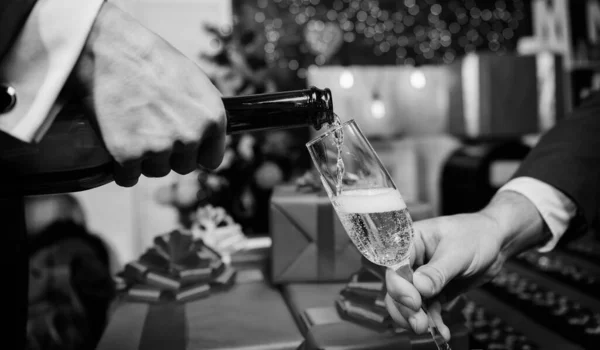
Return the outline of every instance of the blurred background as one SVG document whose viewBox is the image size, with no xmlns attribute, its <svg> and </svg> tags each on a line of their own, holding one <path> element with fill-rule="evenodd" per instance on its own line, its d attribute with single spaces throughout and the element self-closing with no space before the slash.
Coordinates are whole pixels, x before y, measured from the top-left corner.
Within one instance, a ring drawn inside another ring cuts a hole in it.
<svg viewBox="0 0 600 350">
<path fill-rule="evenodd" d="M 331 89 L 336 113 L 344 121 L 355 118 L 386 166 L 416 219 L 479 210 L 511 176 L 539 137 L 600 86 L 600 0 L 190 0 L 112 0 L 204 68 L 224 96 L 231 96 L 302 89 L 311 86 Z M 320 132 L 308 128 L 230 136 L 224 161 L 215 172 L 198 171 L 185 177 L 172 173 L 161 179 L 141 178 L 137 186 L 127 189 L 110 184 L 92 190 L 55 197 L 30 197 L 28 223 L 33 235 L 64 216 L 84 226 L 106 245 L 98 254 L 108 259 L 112 275 L 156 244 L 156 236 L 175 230 L 199 233 L 224 256 L 239 250 L 266 249 L 272 283 L 285 285 L 286 301 L 299 316 L 321 294 L 334 297 L 351 274 L 342 272 L 332 279 L 339 284 L 328 291 L 316 290 L 307 291 L 288 282 L 332 282 L 290 271 L 293 262 L 282 262 L 283 256 L 295 256 L 285 232 L 273 232 L 273 208 L 274 192 L 305 178 L 312 165 L 304 144 Z M 585 238 L 550 257 L 528 254 L 483 293 L 474 295 L 465 309 L 471 332 L 471 344 L 490 349 L 587 349 L 600 333 L 599 279 L 598 235 L 594 229 Z M 548 300 L 536 301 L 534 307 L 517 298 L 510 288 L 528 288 L 534 279 L 530 300 L 568 295 L 573 310 L 593 310 L 560 317 L 560 331 L 543 322 L 556 322 L 537 308 Z M 491 347 L 494 329 L 515 327 L 522 314 L 507 311 L 504 303 L 538 315 L 524 326 L 529 337 L 509 332 L 513 345 Z M 221 242 L 219 228 L 234 227 L 235 234 L 227 232 L 228 244 Z M 308 292 L 311 302 L 298 301 Z M 502 321 L 494 313 L 505 314 Z M 595 327 L 585 322 L 595 319 Z"/>
<path fill-rule="evenodd" d="M 212 78 L 224 95 L 236 95 L 305 88 L 312 85 L 333 90 L 335 112 L 344 120 L 356 119 L 387 164 L 406 199 L 429 203 L 436 214 L 442 213 L 441 176 L 445 162 L 453 151 L 474 140 L 535 141 L 537 135 L 550 127 L 600 83 L 595 72 L 600 55 L 597 44 L 597 1 L 553 1 L 498 0 L 437 1 L 255 0 L 119 0 L 115 2 L 199 64 Z M 315 131 L 306 129 L 232 137 L 224 164 L 217 173 L 208 175 L 213 183 L 228 182 L 222 193 L 211 198 L 215 205 L 226 207 L 250 234 L 265 234 L 269 189 L 303 173 L 311 165 L 304 144 Z M 172 173 L 164 179 L 142 179 L 134 189 L 122 189 L 113 184 L 75 194 L 87 212 L 90 225 L 113 246 L 119 261 L 124 262 L 139 254 L 154 236 L 179 224 L 179 210 L 166 193 L 165 187 L 192 186 L 181 190 L 183 205 L 196 200 L 193 180 L 185 180 Z M 497 185 L 515 169 L 514 162 L 499 160 L 494 166 Z"/>
</svg>

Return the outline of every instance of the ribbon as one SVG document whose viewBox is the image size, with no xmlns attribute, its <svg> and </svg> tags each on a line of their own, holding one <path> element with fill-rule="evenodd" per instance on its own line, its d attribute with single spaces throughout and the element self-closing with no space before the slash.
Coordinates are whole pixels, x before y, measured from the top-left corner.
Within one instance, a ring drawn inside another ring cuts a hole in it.
<svg viewBox="0 0 600 350">
<path fill-rule="evenodd" d="M 185 312 L 185 304 L 169 303 L 167 304 L 154 304 L 150 306 L 144 325 L 138 350 L 161 350 L 165 349 L 174 350 L 185 350 L 187 345 L 187 328 Z"/>
<path fill-rule="evenodd" d="M 194 240 L 191 235 L 174 231 L 168 234 L 155 237 L 154 246 L 146 251 L 138 260 L 128 263 L 121 274 L 124 284 L 131 287 L 123 290 L 127 300 L 150 303 L 154 303 L 166 301 L 188 301 L 209 295 L 213 287 L 226 287 L 231 285 L 235 278 L 236 270 L 224 264 L 218 252 L 203 244 L 203 240 Z"/>
<path fill-rule="evenodd" d="M 179 302 L 184 302 L 196 299 L 197 298 L 206 296 L 210 293 L 211 287 L 207 284 L 202 284 L 200 285 L 195 285 L 181 290 L 175 294 L 175 300 Z"/>
<path fill-rule="evenodd" d="M 324 204 L 320 203 L 317 209 L 317 255 L 318 253 L 317 262 L 318 276 L 319 280 L 333 280 L 335 277 L 335 265 L 336 261 L 335 250 L 335 238 L 334 223 L 335 215 L 334 210 L 331 204 L 328 202 Z"/>
<path fill-rule="evenodd" d="M 318 201 L 318 206 L 317 213 L 317 248 L 318 252 L 317 261 L 318 276 L 319 280 L 331 280 L 335 278 L 335 235 L 334 226 L 335 214 L 332 205 L 328 202 L 323 205 Z M 314 193 L 318 197 L 326 196 L 326 193 L 321 183 L 320 183 L 318 174 L 314 171 L 308 171 L 295 181 L 297 191 L 301 193 Z"/>
<path fill-rule="evenodd" d="M 171 290 L 175 291 L 179 289 L 181 285 L 180 281 L 167 275 L 150 271 L 146 276 L 146 281 L 149 285 L 157 287 L 163 290 Z"/>
<path fill-rule="evenodd" d="M 161 301 L 165 295 L 162 290 L 152 287 L 144 285 L 135 285 L 128 289 L 126 296 L 127 300 L 134 301 L 153 303 Z"/>
<path fill-rule="evenodd" d="M 235 278 L 236 274 L 236 270 L 230 266 L 226 266 L 221 274 L 212 281 L 211 284 L 215 286 L 228 286 L 232 284 Z"/>
<path fill-rule="evenodd" d="M 126 265 L 123 272 L 123 276 L 126 280 L 134 282 L 138 282 L 142 283 L 145 282 L 145 278 L 149 268 L 145 265 L 136 261 L 134 261 L 127 264 Z"/>
<path fill-rule="evenodd" d="M 204 268 L 188 269 L 179 271 L 179 279 L 183 285 L 188 285 L 197 283 L 202 282 L 206 282 L 210 279 L 212 275 L 213 269 L 209 267 L 202 267 Z"/>
</svg>

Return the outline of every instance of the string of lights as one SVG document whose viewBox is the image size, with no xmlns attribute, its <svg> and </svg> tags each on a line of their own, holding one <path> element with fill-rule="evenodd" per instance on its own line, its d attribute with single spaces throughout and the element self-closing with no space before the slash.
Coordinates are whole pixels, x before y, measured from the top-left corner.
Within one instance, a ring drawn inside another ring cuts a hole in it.
<svg viewBox="0 0 600 350">
<path fill-rule="evenodd" d="M 525 1 L 521 0 L 452 0 L 446 1 L 432 0 L 246 0 L 254 3 L 252 20 L 263 28 L 266 40 L 264 44 L 265 58 L 269 65 L 289 68 L 302 77 L 306 74 L 305 63 L 288 53 L 289 35 L 302 35 L 304 39 L 299 46 L 300 53 L 311 55 L 312 61 L 307 63 L 319 66 L 330 64 L 344 45 L 358 49 L 360 54 L 378 57 L 394 57 L 393 63 L 410 65 L 451 63 L 458 57 L 468 53 L 485 51 L 503 55 L 514 50 L 516 32 L 525 17 Z"/>
</svg>

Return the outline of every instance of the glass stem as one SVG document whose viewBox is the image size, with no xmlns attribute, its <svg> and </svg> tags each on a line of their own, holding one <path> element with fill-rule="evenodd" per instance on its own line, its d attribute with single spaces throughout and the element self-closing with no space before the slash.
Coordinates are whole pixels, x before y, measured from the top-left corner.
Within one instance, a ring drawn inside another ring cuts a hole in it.
<svg viewBox="0 0 600 350">
<path fill-rule="evenodd" d="M 437 327 L 433 321 L 424 303 L 422 303 L 422 309 L 428 317 L 429 328 L 428 329 L 436 345 L 438 350 L 451 350 L 451 348 L 445 340 L 439 331 Z M 407 260 L 391 267 L 396 273 L 408 281 L 412 284 L 413 282 L 413 270 L 410 264 L 409 259 L 405 259 Z"/>
</svg>

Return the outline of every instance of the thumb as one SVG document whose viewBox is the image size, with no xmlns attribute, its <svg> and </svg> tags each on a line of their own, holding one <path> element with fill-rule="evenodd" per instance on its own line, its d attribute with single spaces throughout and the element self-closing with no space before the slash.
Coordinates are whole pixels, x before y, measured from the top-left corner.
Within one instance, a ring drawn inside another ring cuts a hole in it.
<svg viewBox="0 0 600 350">
<path fill-rule="evenodd" d="M 438 249 L 428 263 L 418 268 L 415 272 L 413 278 L 413 283 L 415 287 L 424 298 L 431 298 L 440 294 L 448 282 L 450 281 L 460 273 L 463 262 L 460 255 L 447 252 L 442 249 Z"/>
</svg>

